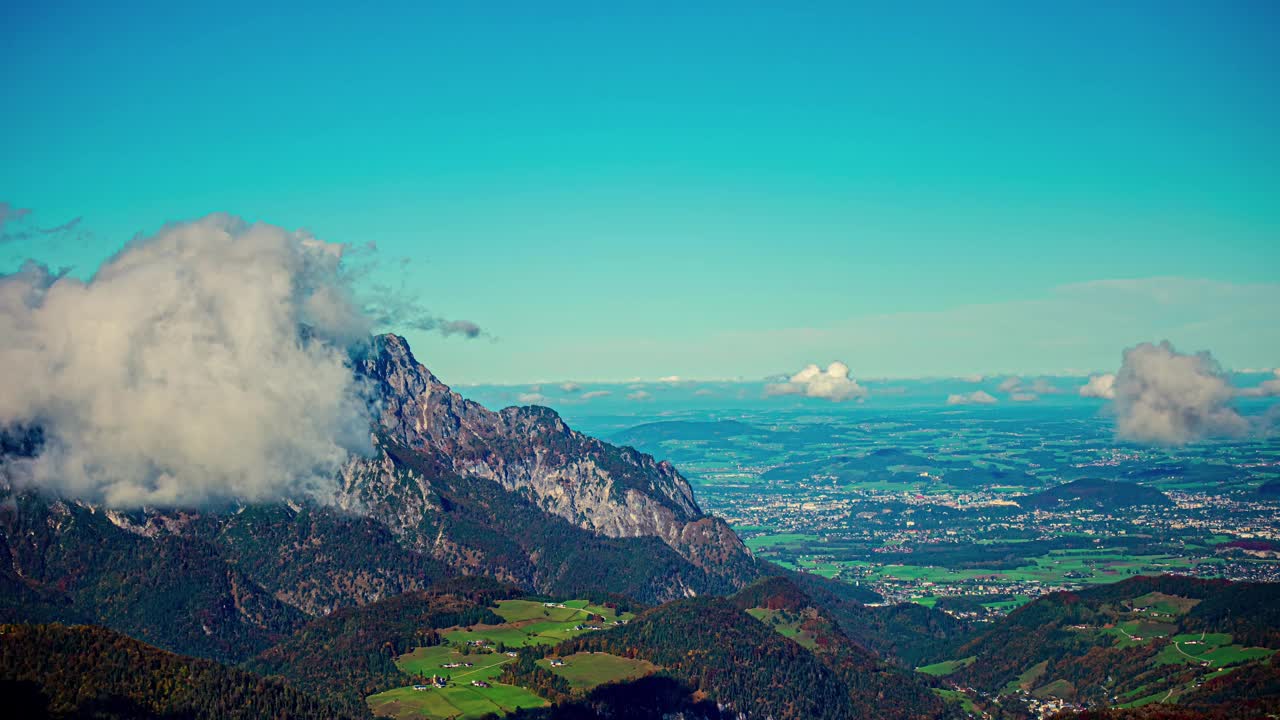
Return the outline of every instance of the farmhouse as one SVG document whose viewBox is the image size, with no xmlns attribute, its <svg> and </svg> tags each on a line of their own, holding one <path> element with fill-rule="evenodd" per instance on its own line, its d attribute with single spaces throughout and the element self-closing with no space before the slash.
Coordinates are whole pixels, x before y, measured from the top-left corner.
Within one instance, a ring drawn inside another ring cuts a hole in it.
<svg viewBox="0 0 1280 720">
<path fill-rule="evenodd" d="M 491 687 L 489 683 L 481 680 L 473 680 L 471 684 L 476 687 L 481 688 L 487 688 Z"/>
</svg>

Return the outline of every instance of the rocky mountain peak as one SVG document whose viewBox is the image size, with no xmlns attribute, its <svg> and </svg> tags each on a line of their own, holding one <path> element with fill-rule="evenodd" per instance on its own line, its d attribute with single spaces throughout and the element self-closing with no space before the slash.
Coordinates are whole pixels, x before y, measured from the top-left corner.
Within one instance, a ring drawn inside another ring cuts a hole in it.
<svg viewBox="0 0 1280 720">
<path fill-rule="evenodd" d="M 383 467 L 380 471 L 348 473 L 347 494 L 357 503 L 369 509 L 386 508 L 384 496 L 394 496 L 397 519 L 391 526 L 414 527 L 412 512 L 433 512 L 429 501 L 431 474 L 488 480 L 532 500 L 541 510 L 607 538 L 656 536 L 699 566 L 747 556 L 747 551 L 723 521 L 705 516 L 696 503 L 690 484 L 673 466 L 629 447 L 617 447 L 572 430 L 553 409 L 538 406 L 508 407 L 495 412 L 459 395 L 416 360 L 403 337 L 388 334 L 374 338 L 366 353 L 356 361 L 357 371 L 369 381 L 376 401 L 378 433 L 383 440 L 414 452 L 427 472 L 411 481 L 423 485 L 412 492 L 388 486 L 406 481 Z"/>
</svg>

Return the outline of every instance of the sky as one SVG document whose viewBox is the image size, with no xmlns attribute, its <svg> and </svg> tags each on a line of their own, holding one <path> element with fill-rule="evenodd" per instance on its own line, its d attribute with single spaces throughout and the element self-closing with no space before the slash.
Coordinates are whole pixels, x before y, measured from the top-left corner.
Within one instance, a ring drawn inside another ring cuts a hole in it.
<svg viewBox="0 0 1280 720">
<path fill-rule="evenodd" d="M 1225 368 L 1270 368 L 1280 360 L 1280 7 L 1273 3 L 782 3 L 417 3 L 377 8 L 267 8 L 261 3 L 104 5 L 16 0 L 0 7 L 0 202 L 31 210 L 22 227 L 49 229 L 80 219 L 70 231 L 13 233 L 0 243 L 0 273 L 14 272 L 28 256 L 85 278 L 136 234 L 217 212 L 308 231 L 329 242 L 378 248 L 365 255 L 371 284 L 391 285 L 439 317 L 474 322 L 484 331 L 476 338 L 399 326 L 421 359 L 447 382 L 505 384 L 665 377 L 761 380 L 840 360 L 855 378 L 1115 372 L 1127 347 L 1168 339 L 1182 351 L 1210 350 Z"/>
</svg>

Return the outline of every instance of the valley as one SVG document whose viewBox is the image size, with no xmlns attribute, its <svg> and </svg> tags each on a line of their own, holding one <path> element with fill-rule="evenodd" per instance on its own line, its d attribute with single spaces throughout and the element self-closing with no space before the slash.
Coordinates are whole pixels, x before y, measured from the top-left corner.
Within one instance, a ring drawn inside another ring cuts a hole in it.
<svg viewBox="0 0 1280 720">
<path fill-rule="evenodd" d="M 1141 575 L 1175 574 L 1258 582 L 1280 581 L 1280 503 L 1262 489 L 1280 475 L 1280 444 L 1266 438 L 1175 449 L 1115 446 L 1106 420 L 1071 404 L 966 413 L 933 409 L 854 410 L 828 415 L 744 412 L 729 420 L 661 420 L 614 432 L 616 439 L 677 461 L 709 509 L 727 518 L 757 557 L 785 567 L 838 579 L 878 593 L 887 602 L 914 602 L 974 617 L 1004 613 L 1035 597 Z M 597 418 L 594 422 L 604 428 L 620 419 Z"/>
</svg>

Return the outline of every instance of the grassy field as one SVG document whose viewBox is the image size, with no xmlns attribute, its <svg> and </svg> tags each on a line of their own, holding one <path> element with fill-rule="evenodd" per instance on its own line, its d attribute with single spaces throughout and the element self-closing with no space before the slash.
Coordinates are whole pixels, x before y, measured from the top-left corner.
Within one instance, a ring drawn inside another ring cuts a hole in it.
<svg viewBox="0 0 1280 720">
<path fill-rule="evenodd" d="M 399 688 L 369 696 L 367 703 L 374 715 L 406 720 L 410 718 L 428 718 L 432 720 L 474 720 L 493 714 L 504 714 L 520 708 L 533 708 L 547 706 L 546 701 L 523 688 L 495 683 L 489 688 L 474 687 L 469 684 L 452 685 L 442 689 L 414 690 L 412 686 Z"/>
<path fill-rule="evenodd" d="M 589 623 L 588 618 L 595 615 L 605 618 L 603 628 L 616 620 L 626 621 L 635 616 L 631 613 L 617 613 L 614 609 L 591 604 L 585 600 L 574 600 L 552 604 L 531 600 L 506 600 L 498 603 L 493 611 L 507 622 L 500 625 L 479 625 L 451 630 L 444 634 L 446 641 L 460 646 L 475 641 L 484 641 L 496 646 L 500 644 L 513 648 L 556 643 L 591 631 L 575 628 Z"/>
<path fill-rule="evenodd" d="M 571 686 L 576 689 L 590 689 L 605 683 L 641 677 L 651 673 L 659 668 L 648 661 L 625 658 L 605 653 L 578 653 L 562 658 L 564 665 L 553 668 L 550 658 L 537 661 L 539 665 L 568 680 Z"/>
<path fill-rule="evenodd" d="M 446 644 L 418 648 L 396 659 L 397 667 L 412 677 L 444 677 L 450 680 L 448 687 L 419 690 L 406 686 L 370 696 L 366 702 L 376 715 L 398 718 L 427 718 L 431 720 L 471 719 L 510 712 L 516 709 L 544 706 L 547 702 L 525 689 L 496 682 L 505 664 L 513 660 L 504 653 L 478 649 L 472 645 L 479 641 L 490 646 L 504 645 L 513 648 L 537 644 L 551 644 L 591 631 L 578 626 L 608 627 L 615 620 L 625 621 L 635 616 L 580 599 L 556 603 L 531 600 L 510 600 L 499 602 L 493 611 L 506 622 L 498 625 L 477 625 L 465 628 L 455 628 L 442 633 Z M 571 684 L 581 682 L 585 688 L 614 679 L 639 676 L 652 671 L 653 666 L 616 657 L 617 662 L 600 659 L 583 661 L 580 667 L 568 671 L 581 674 L 577 680 L 566 675 Z M 488 688 L 474 687 L 472 681 L 481 681 L 491 684 Z M 462 667 L 444 668 L 445 664 L 462 664 Z M 590 620 L 594 616 L 603 617 L 604 621 Z"/>
<path fill-rule="evenodd" d="M 1025 671 L 1016 679 L 1008 683 L 1005 687 L 1001 689 L 1000 694 L 1011 694 L 1021 690 L 1030 691 L 1043 676 L 1047 668 L 1047 660 L 1037 664 Z"/>
<path fill-rule="evenodd" d="M 961 707 L 966 713 L 977 714 L 977 710 L 971 698 L 965 693 L 955 690 L 937 688 L 933 688 L 933 692 L 950 702 L 959 703 Z"/>
<path fill-rule="evenodd" d="M 501 674 L 501 666 L 513 659 L 503 654 L 489 653 L 463 654 L 449 644 L 431 647 L 421 647 L 396 659 L 396 665 L 404 672 L 412 676 L 420 675 L 429 678 L 437 675 L 466 681 L 477 680 L 489 680 Z M 441 668 L 443 664 L 462 663 L 471 662 L 473 667 Z"/>
<path fill-rule="evenodd" d="M 915 669 L 922 673 L 938 677 L 949 675 L 964 667 L 968 666 L 974 662 L 976 658 L 972 656 L 957 660 L 950 660 L 919 667 Z"/>
<path fill-rule="evenodd" d="M 1141 608 L 1155 616 L 1161 616 L 1174 617 L 1187 614 L 1200 600 L 1165 594 L 1158 592 L 1152 592 L 1134 599 L 1131 607 Z"/>
<path fill-rule="evenodd" d="M 1206 634 L 1186 634 L 1173 637 L 1169 645 L 1162 649 L 1155 659 L 1158 664 L 1205 664 L 1213 668 L 1219 668 L 1251 660 L 1267 657 L 1275 653 L 1275 650 L 1232 644 L 1232 638 L 1229 634 L 1215 633 Z"/>
<path fill-rule="evenodd" d="M 793 640 L 802 646 L 811 649 L 816 648 L 816 638 L 810 633 L 805 631 L 801 628 L 802 618 L 786 611 L 773 610 L 764 608 L 749 608 L 747 613 L 769 626 L 781 635 Z"/>
</svg>

